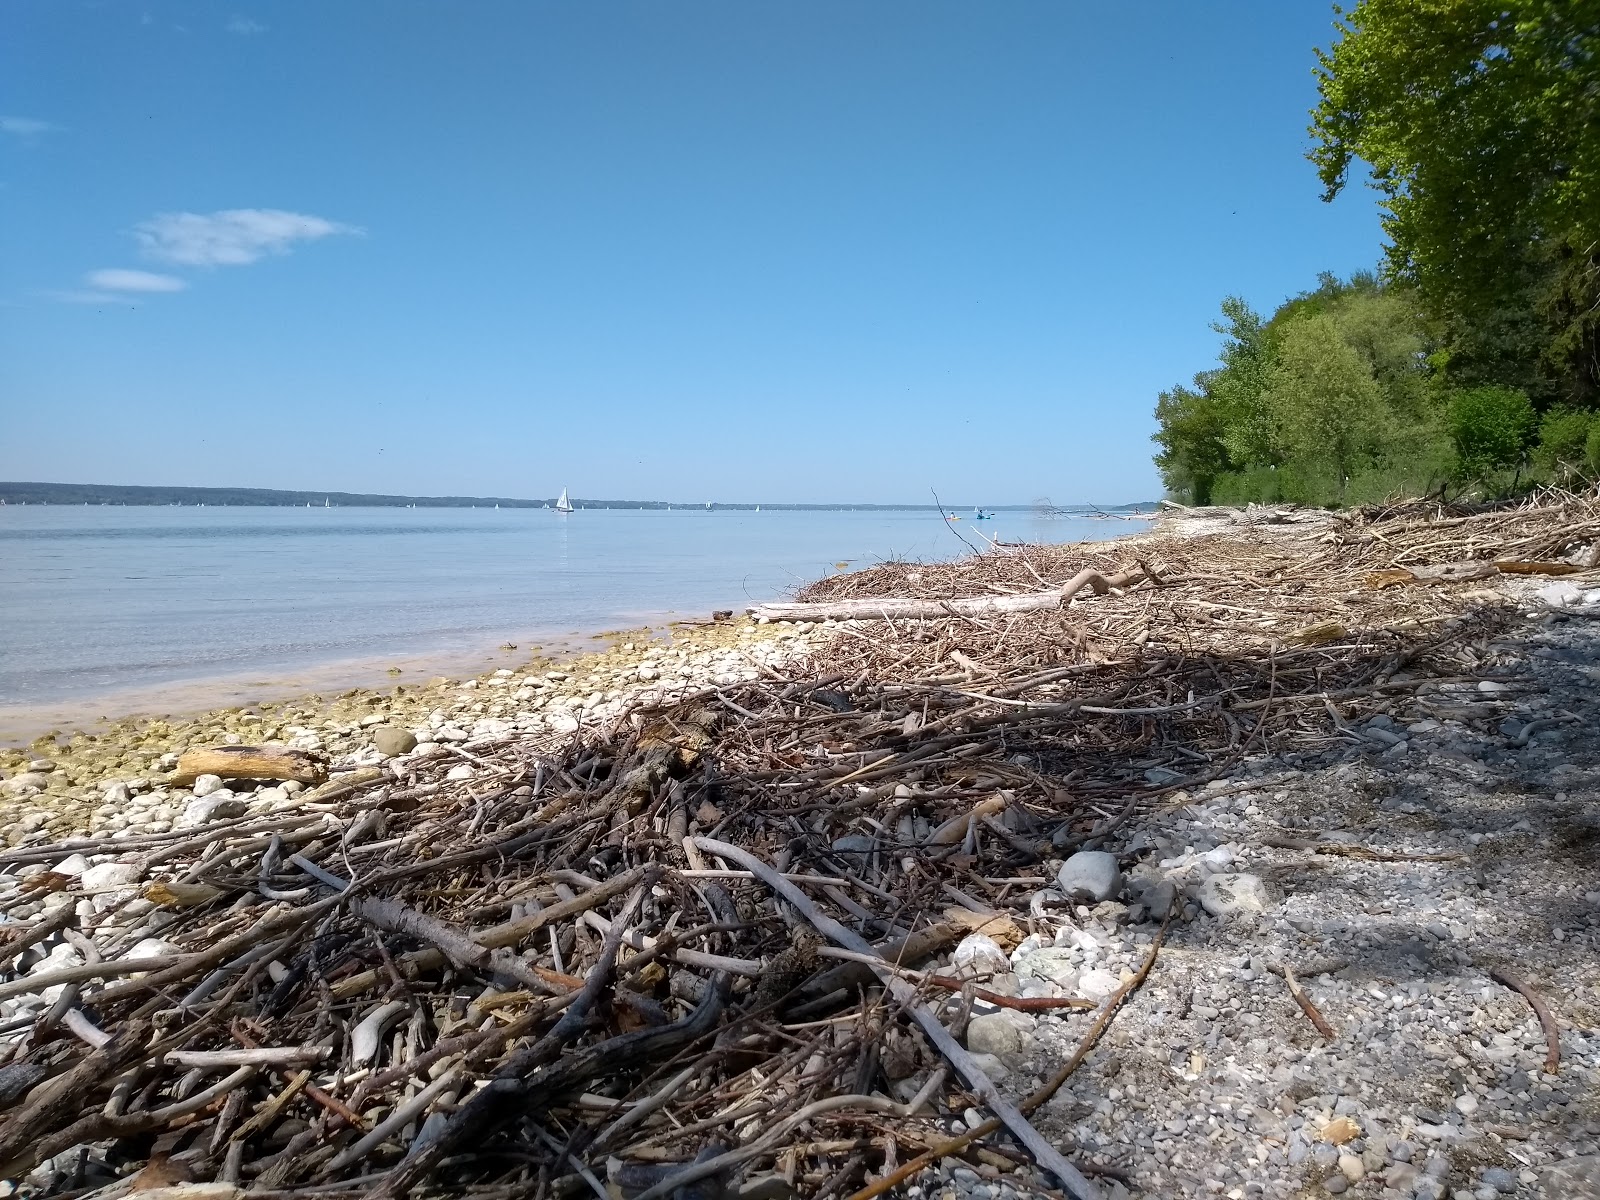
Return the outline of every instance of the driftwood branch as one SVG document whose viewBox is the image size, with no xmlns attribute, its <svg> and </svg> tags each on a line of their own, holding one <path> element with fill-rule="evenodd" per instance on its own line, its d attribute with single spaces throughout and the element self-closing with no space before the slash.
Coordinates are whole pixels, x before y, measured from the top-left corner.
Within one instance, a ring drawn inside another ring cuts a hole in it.
<svg viewBox="0 0 1600 1200">
<path fill-rule="evenodd" d="M 971 1090 L 1012 1132 L 1045 1170 L 1056 1176 L 1073 1200 L 1100 1200 L 1101 1191 L 1059 1153 L 1001 1093 L 967 1051 L 959 1045 L 934 1014 L 918 1001 L 916 990 L 899 978 L 887 965 L 876 969 L 880 980 L 909 1013 L 940 1052 L 962 1076 Z M 694 837 L 696 848 L 734 862 L 753 872 L 826 937 L 849 950 L 876 957 L 870 943 L 819 910 L 803 892 L 762 860 L 738 847 L 706 837 Z"/>
<path fill-rule="evenodd" d="M 801 621 L 930 619 L 958 616 L 1016 615 L 1061 608 L 1086 586 L 1102 596 L 1112 589 L 1126 587 L 1146 577 L 1141 569 L 1110 576 L 1086 568 L 1061 587 L 1024 595 L 981 596 L 947 600 L 930 600 L 887 597 L 804 603 L 771 603 L 754 606 L 748 611 L 758 619 Z"/>
</svg>

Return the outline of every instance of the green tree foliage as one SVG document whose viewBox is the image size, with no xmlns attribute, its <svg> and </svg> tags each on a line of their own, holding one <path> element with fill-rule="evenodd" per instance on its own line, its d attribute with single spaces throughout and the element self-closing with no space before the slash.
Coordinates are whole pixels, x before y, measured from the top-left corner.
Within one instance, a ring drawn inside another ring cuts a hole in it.
<svg viewBox="0 0 1600 1200">
<path fill-rule="evenodd" d="M 1565 478 L 1584 471 L 1588 465 L 1588 443 L 1591 427 L 1600 427 L 1591 413 L 1565 409 L 1547 414 L 1539 425 L 1539 445 L 1533 457 L 1542 469 L 1557 478 Z"/>
<path fill-rule="evenodd" d="M 1223 301 L 1223 321 L 1213 326 L 1223 337 L 1219 368 L 1197 374 L 1192 385 L 1164 393 L 1158 405 L 1157 461 L 1170 492 L 1198 503 L 1290 500 L 1312 504 L 1377 498 L 1394 491 L 1431 486 L 1446 476 L 1448 454 L 1421 316 L 1409 291 L 1385 286 L 1369 274 L 1345 281 L 1324 275 L 1316 290 L 1289 300 L 1265 321 L 1238 297 Z"/>
<path fill-rule="evenodd" d="M 1383 444 L 1390 415 L 1388 401 L 1372 366 L 1329 314 L 1314 314 L 1291 320 L 1280 331 L 1275 361 L 1264 381 L 1263 404 L 1271 416 L 1274 448 L 1283 460 L 1298 463 L 1332 476 L 1341 500 L 1351 472 L 1374 461 Z"/>
<path fill-rule="evenodd" d="M 1455 385 L 1499 384 L 1528 390 L 1542 409 L 1560 401 L 1586 408 L 1600 404 L 1600 4 L 1595 0 L 1363 0 L 1341 16 L 1339 40 L 1319 57 L 1320 103 L 1313 113 L 1314 159 L 1329 199 L 1344 188 L 1355 160 L 1365 160 L 1382 198 L 1390 271 L 1415 285 L 1437 330 L 1440 360 Z"/>
<path fill-rule="evenodd" d="M 1458 473 L 1465 477 L 1483 477 L 1495 471 L 1514 469 L 1521 465 L 1537 423 L 1537 418 L 1526 394 L 1516 389 L 1485 386 L 1458 391 L 1450 397 L 1447 412 L 1447 427 L 1457 455 Z"/>
</svg>

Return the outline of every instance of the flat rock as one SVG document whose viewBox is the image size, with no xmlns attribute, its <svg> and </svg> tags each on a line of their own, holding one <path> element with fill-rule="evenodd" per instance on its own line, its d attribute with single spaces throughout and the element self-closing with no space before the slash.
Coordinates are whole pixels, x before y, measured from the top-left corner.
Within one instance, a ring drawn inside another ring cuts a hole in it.
<svg viewBox="0 0 1600 1200">
<path fill-rule="evenodd" d="M 205 825 L 216 821 L 229 820 L 245 815 L 247 808 L 246 802 L 226 791 L 193 800 L 185 807 L 176 824 L 180 828 L 191 828 Z"/>
<path fill-rule="evenodd" d="M 1086 999 L 1098 1002 L 1108 997 L 1117 991 L 1121 985 L 1119 978 L 1110 972 L 1102 969 L 1093 969 L 1083 973 L 1077 981 L 1076 988 L 1078 995 Z"/>
<path fill-rule="evenodd" d="M 1587 1155 L 1568 1159 L 1545 1169 L 1540 1174 L 1540 1182 L 1547 1200 L 1600 1200 L 1600 1155 Z"/>
<path fill-rule="evenodd" d="M 1270 897 L 1263 881 L 1256 875 L 1244 873 L 1223 873 L 1210 876 L 1201 885 L 1199 893 L 1200 904 L 1211 915 L 1224 919 L 1234 919 L 1261 913 L 1271 906 Z"/>
<path fill-rule="evenodd" d="M 1076 988 L 1079 968 L 1074 964 L 1071 952 L 1065 949 L 1043 948 L 1017 957 L 1013 963 L 1014 969 L 1019 976 L 1032 976 L 1058 985 L 1069 990 Z"/>
<path fill-rule="evenodd" d="M 1106 851 L 1079 851 L 1066 860 L 1058 874 L 1059 886 L 1069 899 L 1087 899 L 1096 903 L 1114 898 L 1121 890 L 1123 879 L 1116 856 Z"/>
<path fill-rule="evenodd" d="M 1576 606 L 1584 602 L 1584 590 L 1570 582 L 1561 581 L 1548 584 L 1538 588 L 1535 594 L 1540 601 L 1550 607 L 1559 608 Z"/>
</svg>

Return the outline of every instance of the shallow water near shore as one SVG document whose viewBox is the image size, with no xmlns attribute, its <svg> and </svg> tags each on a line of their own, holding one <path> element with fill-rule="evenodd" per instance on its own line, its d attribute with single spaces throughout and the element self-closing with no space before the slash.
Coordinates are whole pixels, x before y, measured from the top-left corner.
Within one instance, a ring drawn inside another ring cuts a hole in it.
<svg viewBox="0 0 1600 1200">
<path fill-rule="evenodd" d="M 855 569 L 885 558 L 942 559 L 968 552 L 936 513 L 924 512 L 800 512 L 588 510 L 564 517 L 542 510 L 57 507 L 0 507 L 0 730 L 154 707 L 198 707 L 380 680 L 394 666 L 409 680 L 424 672 L 485 663 L 503 643 L 549 648 L 605 629 L 692 618 L 777 597 L 844 565 Z M 1002 513 L 996 520 L 960 530 L 1010 540 L 1063 542 L 1113 537 L 1144 528 L 1143 523 Z"/>
</svg>

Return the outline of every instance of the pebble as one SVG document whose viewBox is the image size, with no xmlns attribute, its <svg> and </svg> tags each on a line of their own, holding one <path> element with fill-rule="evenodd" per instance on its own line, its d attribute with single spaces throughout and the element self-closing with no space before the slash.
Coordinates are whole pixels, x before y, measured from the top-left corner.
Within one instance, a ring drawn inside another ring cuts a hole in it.
<svg viewBox="0 0 1600 1200">
<path fill-rule="evenodd" d="M 392 725 L 381 724 L 373 727 L 370 734 L 373 745 L 383 754 L 391 757 L 408 754 L 418 747 L 418 739 L 414 733 L 407 729 Z"/>
<path fill-rule="evenodd" d="M 1480 1182 L 1487 1187 L 1499 1193 L 1510 1194 L 1517 1192 L 1519 1185 L 1519 1180 L 1513 1172 L 1501 1166 L 1491 1166 L 1484 1169 L 1480 1176 Z"/>
<path fill-rule="evenodd" d="M 223 780 L 215 774 L 203 774 L 196 779 L 191 788 L 193 795 L 198 798 L 204 798 L 223 788 Z"/>
<path fill-rule="evenodd" d="M 990 1054 L 1007 1063 L 1021 1055 L 1024 1045 L 1022 1032 L 1005 1012 L 973 1016 L 968 1023 L 966 1039 L 967 1049 L 977 1053 Z"/>
</svg>

